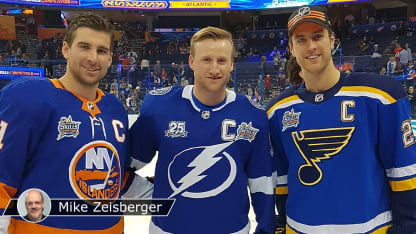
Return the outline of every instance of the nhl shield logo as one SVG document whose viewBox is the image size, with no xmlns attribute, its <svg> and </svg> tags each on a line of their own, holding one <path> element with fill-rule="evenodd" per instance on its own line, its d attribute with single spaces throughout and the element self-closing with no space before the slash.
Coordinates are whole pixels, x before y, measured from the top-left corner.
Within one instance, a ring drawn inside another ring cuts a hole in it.
<svg viewBox="0 0 416 234">
<path fill-rule="evenodd" d="M 78 121 L 73 121 L 71 115 L 67 116 L 69 117 L 61 117 L 59 122 L 58 123 L 58 135 L 57 140 L 60 140 L 65 137 L 70 137 L 77 138 L 77 137 L 79 133 L 79 125 L 82 123 Z"/>
<path fill-rule="evenodd" d="M 307 16 L 311 14 L 311 11 L 309 7 L 303 7 L 299 9 L 298 12 L 297 16 L 300 17 L 302 17 Z"/>
</svg>

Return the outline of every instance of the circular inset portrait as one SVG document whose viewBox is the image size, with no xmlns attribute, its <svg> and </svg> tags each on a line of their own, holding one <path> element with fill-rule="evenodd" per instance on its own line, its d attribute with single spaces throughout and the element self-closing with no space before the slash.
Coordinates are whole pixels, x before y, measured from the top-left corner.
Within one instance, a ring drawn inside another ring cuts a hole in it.
<svg viewBox="0 0 416 234">
<path fill-rule="evenodd" d="M 36 188 L 32 188 L 25 191 L 19 196 L 17 203 L 17 207 L 19 215 L 25 220 L 29 222 L 36 223 L 41 221 L 45 219 L 49 215 L 51 208 L 51 201 L 49 197 L 45 192 L 41 190 Z"/>
</svg>

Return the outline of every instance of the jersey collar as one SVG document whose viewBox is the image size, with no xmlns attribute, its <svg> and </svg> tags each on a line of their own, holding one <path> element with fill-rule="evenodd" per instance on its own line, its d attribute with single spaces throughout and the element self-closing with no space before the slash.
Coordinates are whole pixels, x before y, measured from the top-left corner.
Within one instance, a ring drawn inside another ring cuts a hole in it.
<svg viewBox="0 0 416 234">
<path fill-rule="evenodd" d="M 189 100 L 193 107 L 196 111 L 200 112 L 204 110 L 203 107 L 204 105 L 198 101 L 196 100 L 198 102 L 197 104 L 193 98 L 192 90 L 193 92 L 193 85 L 189 85 L 185 86 L 182 92 L 182 98 L 187 99 Z M 224 101 L 217 105 L 210 107 L 211 109 L 212 107 L 211 111 L 218 111 L 225 107 L 228 104 L 235 101 L 236 97 L 236 96 L 235 92 L 228 90 L 226 90 L 226 98 Z"/>
<path fill-rule="evenodd" d="M 98 89 L 97 90 L 97 98 L 94 100 L 88 100 L 80 96 L 73 92 L 66 90 L 61 83 L 58 79 L 50 79 L 50 80 L 55 87 L 56 88 L 65 90 L 71 93 L 72 94 L 82 102 L 82 106 L 81 109 L 89 113 L 93 117 L 97 116 L 96 115 L 101 113 L 100 109 L 98 108 L 97 104 L 102 98 L 105 94 L 102 90 Z"/>
</svg>

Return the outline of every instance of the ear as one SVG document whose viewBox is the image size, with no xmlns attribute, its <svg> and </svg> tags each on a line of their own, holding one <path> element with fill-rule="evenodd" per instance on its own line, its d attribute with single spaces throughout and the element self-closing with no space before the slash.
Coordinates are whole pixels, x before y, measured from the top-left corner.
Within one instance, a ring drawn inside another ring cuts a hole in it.
<svg viewBox="0 0 416 234">
<path fill-rule="evenodd" d="M 189 55 L 188 61 L 189 67 L 193 70 L 194 70 L 193 65 L 194 60 L 192 56 L 193 55 Z"/>
<path fill-rule="evenodd" d="M 335 40 L 335 36 L 333 31 L 330 36 L 331 49 L 332 51 L 335 47 L 334 46 Z"/>
<path fill-rule="evenodd" d="M 62 47 L 62 53 L 65 59 L 68 59 L 69 57 L 69 52 L 70 48 L 69 44 L 65 41 L 64 40 Z"/>
</svg>

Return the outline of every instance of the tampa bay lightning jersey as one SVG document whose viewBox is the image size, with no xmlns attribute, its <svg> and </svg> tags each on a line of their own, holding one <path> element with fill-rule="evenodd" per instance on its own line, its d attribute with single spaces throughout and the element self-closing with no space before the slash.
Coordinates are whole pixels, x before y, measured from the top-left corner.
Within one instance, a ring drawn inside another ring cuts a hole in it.
<svg viewBox="0 0 416 234">
<path fill-rule="evenodd" d="M 137 168 L 151 161 L 158 150 L 158 157 L 155 170 L 153 198 L 168 198 L 177 199 L 167 217 L 153 217 L 150 228 L 150 233 L 194 233 L 203 234 L 248 233 L 249 229 L 248 210 L 249 212 L 248 184 L 251 194 L 252 202 L 258 221 L 257 232 L 274 233 L 273 183 L 271 175 L 271 166 L 268 121 L 265 111 L 251 104 L 248 98 L 227 90 L 226 99 L 218 105 L 211 107 L 201 104 L 192 94 L 193 86 L 189 85 L 184 87 L 171 87 L 153 91 L 146 95 L 138 118 L 130 130 L 132 157 L 132 165 Z"/>
<path fill-rule="evenodd" d="M 412 132 L 409 101 L 399 82 L 375 74 L 353 73 L 348 76 L 342 73 L 337 85 L 321 93 L 313 93 L 308 91 L 303 84 L 292 87 L 273 100 L 268 104 L 267 111 L 270 124 L 271 138 L 278 177 L 276 191 L 277 197 L 287 195 L 286 207 L 287 233 L 385 233 L 390 226 L 415 221 L 416 155 L 415 140 Z"/>
<path fill-rule="evenodd" d="M 90 101 L 76 95 L 64 89 L 58 80 L 18 78 L 2 89 L 0 96 L 0 214 L 3 212 L 10 198 L 17 197 L 27 189 L 36 188 L 43 190 L 53 199 L 119 199 L 127 151 L 126 141 L 128 125 L 126 112 L 115 96 L 104 92 L 98 89 L 96 100 Z M 99 230 L 103 233 L 123 233 L 123 219 L 119 217 L 62 217 L 50 216 L 35 225 L 18 218 L 12 218 L 9 227 L 9 233 L 37 233 L 89 233 L 93 230 Z"/>
</svg>

